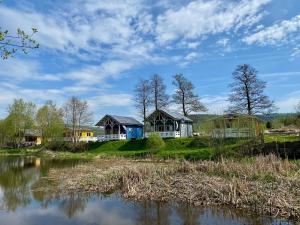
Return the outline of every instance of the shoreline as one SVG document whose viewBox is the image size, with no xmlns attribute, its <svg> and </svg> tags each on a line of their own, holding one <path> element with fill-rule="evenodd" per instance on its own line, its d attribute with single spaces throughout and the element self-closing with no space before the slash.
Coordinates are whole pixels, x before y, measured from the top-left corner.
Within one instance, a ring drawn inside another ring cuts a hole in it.
<svg viewBox="0 0 300 225">
<path fill-rule="evenodd" d="M 107 194 L 112 193 L 119 193 L 122 197 L 136 201 L 149 200 L 167 202 L 177 201 L 180 202 L 186 202 L 196 206 L 211 206 L 220 205 L 233 207 L 239 209 L 246 209 L 264 215 L 300 221 L 300 166 L 299 162 L 292 162 L 279 159 L 273 155 L 265 156 L 261 156 L 242 161 L 226 160 L 222 160 L 221 162 L 203 161 L 192 163 L 191 162 L 174 160 L 164 162 L 122 159 L 95 159 L 85 164 L 79 165 L 74 168 L 61 170 L 51 169 L 48 175 L 42 179 L 50 180 L 55 183 L 54 188 L 56 192 L 63 192 L 74 193 L 78 192 Z M 43 189 L 43 187 L 37 187 Z"/>
</svg>

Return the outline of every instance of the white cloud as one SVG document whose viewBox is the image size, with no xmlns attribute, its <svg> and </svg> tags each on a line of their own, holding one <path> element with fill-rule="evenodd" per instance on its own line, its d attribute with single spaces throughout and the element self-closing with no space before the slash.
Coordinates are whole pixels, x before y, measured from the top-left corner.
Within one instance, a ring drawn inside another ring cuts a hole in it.
<svg viewBox="0 0 300 225">
<path fill-rule="evenodd" d="M 300 101 L 300 91 L 296 91 L 291 93 L 290 93 L 286 95 L 279 99 L 280 100 L 275 101 L 276 106 L 280 108 L 279 112 L 295 112 L 295 107 Z"/>
<path fill-rule="evenodd" d="M 133 96 L 129 94 L 104 94 L 106 93 L 102 94 L 97 96 L 95 96 L 89 99 L 89 103 L 94 107 L 106 107 L 125 106 L 132 106 L 133 104 Z"/>
<path fill-rule="evenodd" d="M 111 61 L 107 61 L 102 64 L 99 66 L 94 66 L 92 65 L 86 66 L 80 69 L 76 69 L 70 72 L 64 73 L 59 75 L 59 76 L 65 78 L 63 79 L 73 80 L 75 81 L 77 85 L 92 86 L 104 85 L 106 80 L 106 79 L 111 78 L 115 79 L 121 76 L 122 73 L 132 68 L 134 64 L 132 62 L 128 61 L 117 60 L 113 60 Z"/>
<path fill-rule="evenodd" d="M 261 74 L 259 75 L 266 78 L 271 77 L 278 77 L 280 78 L 285 77 L 300 76 L 300 72 L 299 71 L 295 71 L 293 72 L 283 72 L 267 73 Z"/>
<path fill-rule="evenodd" d="M 228 108 L 229 104 L 228 99 L 228 95 L 226 94 L 222 94 L 224 95 L 206 95 L 201 98 L 201 99 L 204 104 L 208 109 L 208 113 L 219 114 L 223 114 Z"/>
<path fill-rule="evenodd" d="M 250 44 L 269 45 L 276 45 L 289 40 L 295 38 L 295 34 L 299 36 L 300 26 L 300 15 L 296 16 L 290 20 L 285 20 L 275 24 L 269 27 L 267 27 L 249 36 L 244 38 L 243 41 L 250 45 Z"/>
<path fill-rule="evenodd" d="M 234 29 L 237 30 L 244 26 L 248 27 L 258 22 L 262 18 L 263 14 L 261 11 L 262 6 L 270 2 L 270 0 L 244 0 L 236 2 L 237 1 L 227 1 L 224 5 L 224 1 L 216 0 L 208 1 L 198 0 L 192 2 L 187 5 L 182 7 L 178 10 L 174 9 L 169 9 L 162 15 L 158 16 L 156 29 L 157 39 L 160 43 L 164 43 L 176 40 L 180 38 L 191 40 L 205 37 L 205 35 L 221 33 Z"/>
<path fill-rule="evenodd" d="M 59 77 L 54 75 L 46 74 L 40 72 L 41 67 L 38 61 L 28 60 L 22 60 L 15 58 L 11 58 L 11 59 L 3 61 L 4 60 L 0 60 L 0 65 L 1 69 L 0 71 L 0 75 L 3 80 L 8 80 L 12 82 L 18 82 L 26 80 L 30 80 L 49 81 L 59 81 L 60 79 Z"/>
</svg>

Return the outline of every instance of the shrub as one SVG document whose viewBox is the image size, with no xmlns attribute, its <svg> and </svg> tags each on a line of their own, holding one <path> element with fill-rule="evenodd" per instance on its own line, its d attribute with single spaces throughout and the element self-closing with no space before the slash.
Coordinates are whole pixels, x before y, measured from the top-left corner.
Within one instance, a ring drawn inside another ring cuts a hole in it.
<svg viewBox="0 0 300 225">
<path fill-rule="evenodd" d="M 88 144 L 86 143 L 81 142 L 77 143 L 68 142 L 60 141 L 53 141 L 55 142 L 50 142 L 45 145 L 45 148 L 54 151 L 63 151 L 76 152 L 80 152 L 88 150 Z"/>
<path fill-rule="evenodd" d="M 208 140 L 204 138 L 202 138 L 198 136 L 194 137 L 193 137 L 192 141 L 189 143 L 188 147 L 195 148 L 199 148 L 208 147 Z"/>
<path fill-rule="evenodd" d="M 146 147 L 152 151 L 158 151 L 165 147 L 165 143 L 159 134 L 155 133 L 154 133 L 152 134 L 151 134 L 148 138 L 146 142 Z"/>
</svg>

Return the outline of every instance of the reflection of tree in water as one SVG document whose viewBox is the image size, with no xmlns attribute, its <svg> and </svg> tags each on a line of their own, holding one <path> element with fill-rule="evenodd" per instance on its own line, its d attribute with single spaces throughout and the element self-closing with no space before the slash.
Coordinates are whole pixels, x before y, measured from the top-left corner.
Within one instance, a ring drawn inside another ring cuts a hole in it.
<svg viewBox="0 0 300 225">
<path fill-rule="evenodd" d="M 176 207 L 176 211 L 181 220 L 183 225 L 200 225 L 200 222 L 199 219 L 201 213 L 202 215 L 203 211 L 204 210 L 199 207 L 195 207 L 187 203 L 183 203 L 181 204 L 177 204 Z"/>
<path fill-rule="evenodd" d="M 61 201 L 59 205 L 59 207 L 69 219 L 75 216 L 79 213 L 84 211 L 86 207 L 87 202 L 87 198 L 82 196 L 83 195 L 72 194 L 62 200 Z"/>
<path fill-rule="evenodd" d="M 266 217 L 253 214 L 254 213 L 247 213 L 247 211 L 243 210 L 238 210 L 234 208 L 224 207 L 226 208 L 215 207 L 214 208 L 210 208 L 210 212 L 213 217 L 219 218 L 223 220 L 234 221 L 235 221 L 241 224 L 261 225 L 270 225 L 274 224 L 274 220 L 271 218 Z"/>
<path fill-rule="evenodd" d="M 54 204 L 56 205 L 57 204 L 60 211 L 64 213 L 68 218 L 72 218 L 80 213 L 84 212 L 85 209 L 88 201 L 89 198 L 90 200 L 90 195 L 86 194 L 59 194 L 59 193 L 48 190 L 39 190 L 33 192 L 33 196 L 35 200 L 40 202 L 42 207 L 46 208 L 50 205 Z"/>
<path fill-rule="evenodd" d="M 14 211 L 21 206 L 25 206 L 29 204 L 31 199 L 30 196 L 30 190 L 29 186 L 36 176 L 37 172 L 35 168 L 31 166 L 30 161 L 29 163 L 21 159 L 14 159 L 7 157 L 9 158 L 2 159 L 0 163 L 0 186 L 3 191 L 2 206 L 5 210 Z"/>
<path fill-rule="evenodd" d="M 171 208 L 169 204 L 164 204 L 159 202 L 155 202 L 145 201 L 140 203 L 136 203 L 135 208 L 136 213 L 137 211 L 136 223 L 140 225 L 169 225 L 170 223 L 170 217 L 172 212 Z"/>
<path fill-rule="evenodd" d="M 82 161 L 76 160 L 41 160 L 34 157 L 23 157 L 9 156 L 7 157 L 0 157 L 0 187 L 3 192 L 3 196 L 0 200 L 0 208 L 11 211 L 15 211 L 19 207 L 25 207 L 30 203 L 31 199 L 31 189 L 35 184 L 40 182 L 40 176 L 44 176 L 48 173 L 49 169 L 54 167 L 57 168 L 72 167 L 76 165 Z M 38 195 L 44 195 L 44 193 L 39 192 L 37 193 L 33 193 L 34 197 L 38 199 L 44 197 Z M 44 186 L 46 187 L 49 185 L 45 184 Z"/>
</svg>

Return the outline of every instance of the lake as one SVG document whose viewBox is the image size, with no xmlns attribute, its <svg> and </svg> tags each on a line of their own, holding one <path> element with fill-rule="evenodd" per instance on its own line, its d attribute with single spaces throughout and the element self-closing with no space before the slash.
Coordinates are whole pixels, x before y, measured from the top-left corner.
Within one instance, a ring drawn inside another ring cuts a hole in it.
<svg viewBox="0 0 300 225">
<path fill-rule="evenodd" d="M 37 188 L 41 182 L 49 182 L 50 186 L 52 181 L 47 181 L 43 178 L 51 168 L 63 168 L 67 167 L 71 169 L 80 163 L 89 163 L 81 160 L 72 160 L 46 159 L 34 157 L 8 156 L 0 157 L 0 225 L 69 225 L 158 225 L 207 225 L 211 224 L 220 225 L 242 225 L 251 224 L 255 225 L 266 224 L 282 225 L 291 224 L 297 224 L 283 220 L 278 220 L 249 213 L 244 211 L 223 207 L 195 207 L 188 204 L 180 203 L 166 203 L 146 201 L 142 202 L 134 202 L 123 199 L 116 194 L 106 196 L 102 195 L 88 194 L 79 193 L 73 194 L 63 194 L 50 191 L 40 190 Z"/>
</svg>

